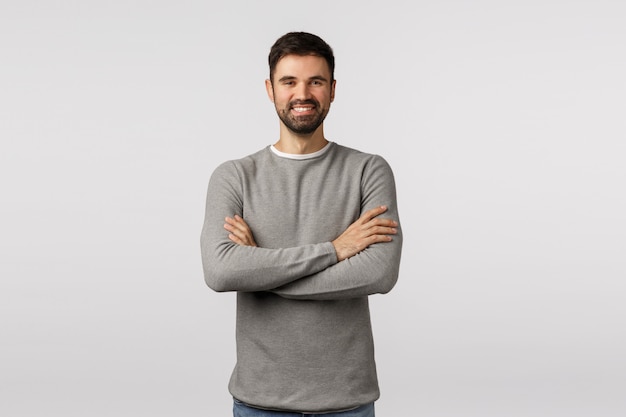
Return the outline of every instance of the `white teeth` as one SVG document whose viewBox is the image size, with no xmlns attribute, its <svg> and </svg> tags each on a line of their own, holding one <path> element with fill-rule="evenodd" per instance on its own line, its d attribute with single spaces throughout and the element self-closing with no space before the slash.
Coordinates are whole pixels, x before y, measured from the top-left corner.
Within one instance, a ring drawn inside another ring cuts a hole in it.
<svg viewBox="0 0 626 417">
<path fill-rule="evenodd" d="M 303 112 L 311 110 L 311 108 L 305 107 L 294 107 L 293 110 L 297 112 Z"/>
</svg>

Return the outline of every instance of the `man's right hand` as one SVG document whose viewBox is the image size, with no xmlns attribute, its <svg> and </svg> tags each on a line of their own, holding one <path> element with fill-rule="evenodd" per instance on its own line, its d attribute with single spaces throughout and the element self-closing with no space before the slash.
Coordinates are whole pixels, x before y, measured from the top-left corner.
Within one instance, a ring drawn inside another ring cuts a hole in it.
<svg viewBox="0 0 626 417">
<path fill-rule="evenodd" d="M 398 223 L 392 219 L 380 218 L 376 217 L 387 211 L 387 206 L 380 206 L 373 209 L 366 211 L 358 220 L 353 223 L 337 238 L 331 243 L 334 245 L 338 260 L 339 261 L 352 257 L 366 248 L 375 243 L 388 242 L 392 240 L 392 235 L 396 234 Z"/>
<path fill-rule="evenodd" d="M 252 246 L 256 247 L 257 245 L 255 241 L 251 230 L 243 218 L 238 215 L 234 215 L 233 217 L 226 217 L 224 227 L 226 230 L 230 232 L 228 236 L 231 241 L 240 245 L 245 246 Z"/>
</svg>

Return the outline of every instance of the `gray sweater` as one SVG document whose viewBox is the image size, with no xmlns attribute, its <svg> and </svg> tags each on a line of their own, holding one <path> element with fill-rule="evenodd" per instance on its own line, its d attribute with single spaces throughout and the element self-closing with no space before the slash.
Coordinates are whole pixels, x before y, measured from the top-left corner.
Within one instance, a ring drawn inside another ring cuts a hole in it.
<svg viewBox="0 0 626 417">
<path fill-rule="evenodd" d="M 205 219 L 201 235 L 201 249 L 205 280 L 208 286 L 215 291 L 237 291 L 236 339 L 237 361 L 229 385 L 230 392 L 235 398 L 259 408 L 317 413 L 345 410 L 374 401 L 379 397 L 368 301 L 368 295 L 389 292 L 397 282 L 403 238 L 400 227 L 392 242 L 374 244 L 351 258 L 338 262 L 332 242 L 365 211 L 379 205 L 387 205 L 390 209 L 382 215 L 399 221 L 394 178 L 391 168 L 382 157 L 358 151 L 330 142 L 322 153 L 310 159 L 298 160 L 279 156 L 268 147 L 242 159 L 225 162 L 216 168 L 209 181 Z M 240 214 L 251 228 L 258 247 L 240 246 L 229 240 L 227 231 L 223 228 L 224 217 Z"/>
</svg>

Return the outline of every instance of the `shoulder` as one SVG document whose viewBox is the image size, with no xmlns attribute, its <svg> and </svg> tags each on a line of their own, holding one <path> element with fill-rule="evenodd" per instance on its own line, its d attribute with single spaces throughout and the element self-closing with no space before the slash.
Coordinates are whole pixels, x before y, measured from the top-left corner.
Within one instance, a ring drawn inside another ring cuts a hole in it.
<svg viewBox="0 0 626 417">
<path fill-rule="evenodd" d="M 223 162 L 216 167 L 213 172 L 213 176 L 217 176 L 226 175 L 230 176 L 235 175 L 253 170 L 257 165 L 269 157 L 269 146 L 256 152 L 241 158 L 228 160 Z"/>
<path fill-rule="evenodd" d="M 370 153 L 359 150 L 334 143 L 334 151 L 338 158 L 342 160 L 346 163 L 352 164 L 356 166 L 361 166 L 365 169 L 378 169 L 382 168 L 390 171 L 391 168 L 385 158 L 378 154 Z"/>
</svg>

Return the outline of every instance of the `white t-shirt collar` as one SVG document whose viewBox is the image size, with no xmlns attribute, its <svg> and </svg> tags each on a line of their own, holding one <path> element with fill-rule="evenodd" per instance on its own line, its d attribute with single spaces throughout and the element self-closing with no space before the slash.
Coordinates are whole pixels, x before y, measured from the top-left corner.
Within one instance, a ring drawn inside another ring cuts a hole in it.
<svg viewBox="0 0 626 417">
<path fill-rule="evenodd" d="M 297 160 L 303 160 L 315 158 L 322 155 L 328 151 L 332 142 L 329 141 L 323 148 L 315 152 L 307 154 L 293 154 L 282 152 L 275 148 L 274 144 L 270 146 L 271 151 L 278 156 L 285 158 Z"/>
</svg>

